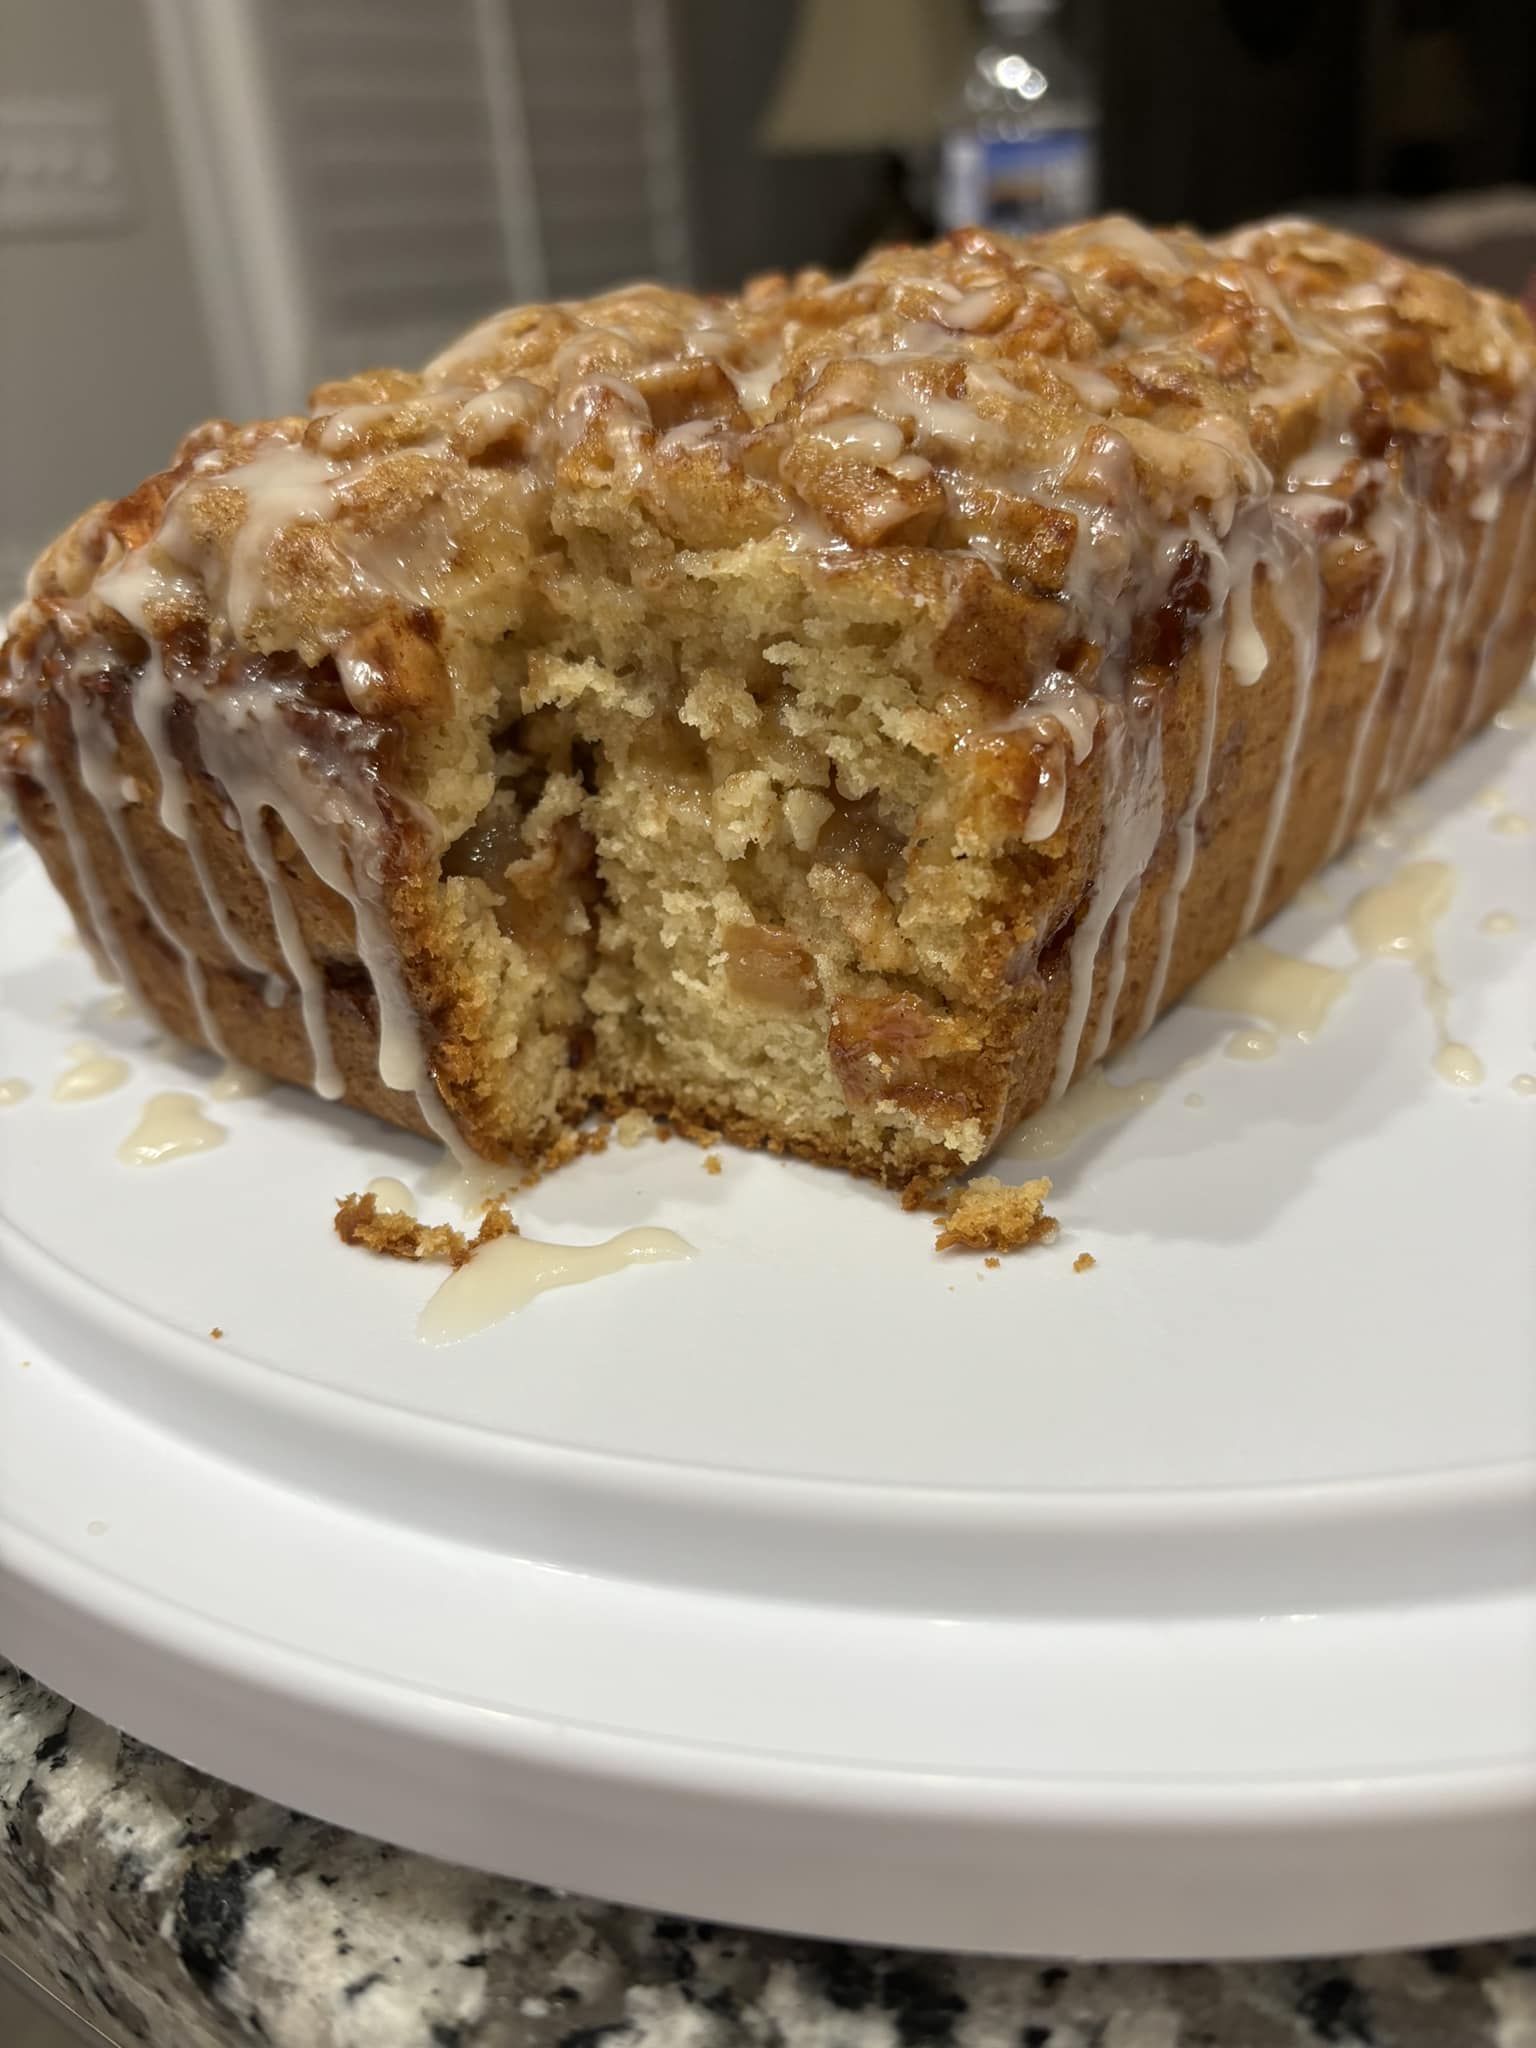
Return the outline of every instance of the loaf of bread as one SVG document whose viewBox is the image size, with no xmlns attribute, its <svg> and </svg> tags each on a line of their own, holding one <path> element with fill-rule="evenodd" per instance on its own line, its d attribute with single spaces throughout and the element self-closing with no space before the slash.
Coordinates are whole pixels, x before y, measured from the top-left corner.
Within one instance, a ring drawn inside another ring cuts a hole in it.
<svg viewBox="0 0 1536 2048">
<path fill-rule="evenodd" d="M 731 300 L 647 287 L 492 317 L 415 375 L 383 370 L 319 389 L 307 415 L 194 430 L 167 471 L 84 516 L 45 553 L 8 628 L 0 753 L 24 826 L 99 959 L 175 1034 L 482 1155 L 537 1160 L 594 1106 L 635 1106 L 919 1188 L 941 1182 L 1139 1030 L 1518 686 L 1536 634 L 1532 330 L 1515 306 L 1330 230 L 1288 221 L 1209 241 L 1110 218 L 1030 241 L 966 230 L 930 248 L 879 251 L 850 276 L 765 277 Z"/>
</svg>

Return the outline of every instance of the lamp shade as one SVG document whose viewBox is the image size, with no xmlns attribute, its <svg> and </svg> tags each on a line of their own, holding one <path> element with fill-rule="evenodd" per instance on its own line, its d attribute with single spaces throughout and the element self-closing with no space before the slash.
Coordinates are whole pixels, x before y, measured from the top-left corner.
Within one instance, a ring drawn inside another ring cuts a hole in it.
<svg viewBox="0 0 1536 2048">
<path fill-rule="evenodd" d="M 764 147 L 777 152 L 829 152 L 904 149 L 934 142 L 975 45 L 975 17 L 966 0 L 800 0 L 795 27 L 760 134 Z"/>
</svg>

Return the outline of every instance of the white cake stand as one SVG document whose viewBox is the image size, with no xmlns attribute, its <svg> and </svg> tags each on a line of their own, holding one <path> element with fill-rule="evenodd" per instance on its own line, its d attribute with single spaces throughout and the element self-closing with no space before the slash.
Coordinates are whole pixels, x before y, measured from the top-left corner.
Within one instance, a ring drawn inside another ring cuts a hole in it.
<svg viewBox="0 0 1536 2048">
<path fill-rule="evenodd" d="M 1536 862 L 1474 797 L 1496 782 L 1509 809 L 1536 817 L 1536 748 L 1491 731 L 1416 799 L 1426 856 L 1454 863 L 1459 889 L 1441 934 L 1455 1030 L 1486 1062 L 1485 1085 L 1454 1090 L 1431 1072 L 1432 1030 L 1410 969 L 1362 968 L 1319 1040 L 1255 1065 L 1221 1056 L 1231 1021 L 1187 1008 L 1166 1021 L 1123 1070 L 1166 1079 L 1160 1099 L 1053 1161 L 1063 1239 L 992 1270 L 932 1254 L 928 1222 L 833 1174 L 727 1151 L 718 1178 L 686 1144 L 609 1150 L 521 1198 L 525 1229 L 587 1241 L 641 1221 L 678 1228 L 702 1256 L 558 1294 L 455 1350 L 424 1350 L 411 1327 L 434 1276 L 343 1250 L 327 1228 L 333 1199 L 384 1171 L 419 1180 L 427 1148 L 286 1090 L 213 1108 L 232 1141 L 153 1172 L 119 1167 L 113 1149 L 152 1089 L 206 1083 L 212 1064 L 150 1046 L 144 1025 L 92 1018 L 91 971 L 27 853 L 0 860 L 4 1074 L 30 1077 L 37 1092 L 0 1116 L 0 1648 L 93 1710 L 207 1769 L 338 1822 L 486 1868 L 672 1910 L 829 1935 L 1002 1951 L 1209 1957 L 1487 1937 L 1536 1923 L 1536 1105 L 1509 1084 L 1536 1065 Z M 1268 936 L 1341 966 L 1354 958 L 1337 907 L 1404 856 L 1382 848 Z M 80 1021 L 133 1061 L 127 1088 L 73 1108 L 46 1099 Z M 1478 929 L 1491 909 L 1518 913 L 1513 937 Z"/>
</svg>

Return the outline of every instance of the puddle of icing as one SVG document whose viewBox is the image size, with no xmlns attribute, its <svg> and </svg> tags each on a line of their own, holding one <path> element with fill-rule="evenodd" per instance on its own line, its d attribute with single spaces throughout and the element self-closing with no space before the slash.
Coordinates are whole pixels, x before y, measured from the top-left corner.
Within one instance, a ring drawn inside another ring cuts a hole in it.
<svg viewBox="0 0 1536 2048">
<path fill-rule="evenodd" d="M 1536 698 L 1527 693 L 1523 693 L 1495 714 L 1493 722 L 1496 729 L 1507 732 L 1525 732 L 1536 731 Z"/>
<path fill-rule="evenodd" d="M 1435 946 L 1435 932 L 1455 894 L 1456 871 L 1445 863 L 1428 861 L 1409 864 L 1385 882 L 1361 893 L 1348 909 L 1347 924 L 1361 956 L 1396 959 L 1412 964 L 1419 976 L 1438 1042 L 1432 1062 L 1435 1072 L 1451 1086 L 1475 1086 L 1483 1077 L 1483 1065 L 1474 1051 L 1451 1038 L 1449 1027 L 1450 988 L 1439 972 Z"/>
<path fill-rule="evenodd" d="M 1195 1007 L 1248 1016 L 1280 1033 L 1309 1041 L 1316 1033 L 1349 983 L 1349 972 L 1283 954 L 1254 938 L 1241 942 L 1192 989 L 1184 1000 Z"/>
<path fill-rule="evenodd" d="M 119 1162 L 132 1166 L 155 1165 L 217 1147 L 227 1139 L 227 1129 L 204 1116 L 195 1096 L 175 1091 L 155 1095 L 146 1103 L 138 1124 L 116 1149 Z"/>
<path fill-rule="evenodd" d="M 416 1200 L 411 1190 L 398 1178 L 391 1176 L 378 1176 L 367 1183 L 366 1192 L 373 1195 L 379 1209 L 414 1217 L 417 1213 Z"/>
<path fill-rule="evenodd" d="M 1224 1044 L 1223 1051 L 1226 1058 L 1247 1061 L 1258 1061 L 1273 1057 L 1279 1049 L 1279 1039 L 1276 1033 L 1268 1028 L 1257 1027 L 1233 1033 Z"/>
<path fill-rule="evenodd" d="M 234 1060 L 228 1060 L 209 1086 L 208 1093 L 215 1100 L 239 1099 L 259 1095 L 268 1091 L 274 1085 L 269 1077 Z"/>
<path fill-rule="evenodd" d="M 66 1050 L 72 1063 L 55 1081 L 51 1091 L 51 1099 L 62 1104 L 94 1099 L 123 1086 L 132 1071 L 127 1060 L 115 1055 L 105 1054 L 88 1041 L 75 1041 Z"/>
<path fill-rule="evenodd" d="M 1432 1063 L 1437 1074 L 1450 1085 L 1462 1087 L 1475 1087 L 1485 1079 L 1485 1071 L 1482 1061 L 1472 1049 L 1458 1042 L 1448 1040 L 1437 1049 Z"/>
<path fill-rule="evenodd" d="M 32 1091 L 30 1083 L 21 1077 L 0 1078 L 0 1108 L 14 1106 L 29 1096 Z"/>
<path fill-rule="evenodd" d="M 524 1308 L 541 1293 L 617 1273 L 630 1265 L 689 1259 L 695 1249 L 673 1231 L 652 1227 L 631 1228 L 604 1242 L 586 1246 L 559 1245 L 519 1236 L 496 1239 L 443 1281 L 422 1310 L 415 1333 L 422 1342 L 438 1347 L 458 1343 Z"/>
<path fill-rule="evenodd" d="M 1184 1107 L 1193 1110 L 1204 1107 L 1205 1097 L 1199 1091 L 1191 1091 L 1184 1096 Z"/>
<path fill-rule="evenodd" d="M 1478 930 L 1485 935 L 1494 936 L 1506 936 L 1515 932 L 1519 927 L 1519 921 L 1513 913 L 1503 910 L 1491 910 L 1479 921 Z"/>
<path fill-rule="evenodd" d="M 1406 865 L 1387 881 L 1359 894 L 1347 912 L 1347 925 L 1361 955 L 1401 959 L 1417 964 L 1433 958 L 1434 933 L 1455 895 L 1456 872 L 1444 862 L 1422 862 Z"/>
<path fill-rule="evenodd" d="M 1500 836 L 1507 837 L 1524 837 L 1530 835 L 1532 828 L 1531 820 L 1523 814 L 1511 811 L 1504 811 L 1492 819 L 1491 830 Z"/>
<path fill-rule="evenodd" d="M 1511 1078 L 1510 1086 L 1513 1092 L 1524 1097 L 1536 1097 L 1536 1075 L 1522 1071 Z"/>
<path fill-rule="evenodd" d="M 1500 788 L 1490 785 L 1477 793 L 1474 800 L 1478 808 L 1488 811 L 1497 812 L 1504 810 L 1508 802 L 1507 792 Z"/>
<path fill-rule="evenodd" d="M 1045 1160 L 1059 1156 L 1088 1131 L 1127 1116 L 1159 1099 L 1164 1085 L 1156 1079 L 1116 1085 L 1097 1068 L 1073 1084 L 1066 1094 L 1017 1127 L 997 1156 Z"/>
</svg>

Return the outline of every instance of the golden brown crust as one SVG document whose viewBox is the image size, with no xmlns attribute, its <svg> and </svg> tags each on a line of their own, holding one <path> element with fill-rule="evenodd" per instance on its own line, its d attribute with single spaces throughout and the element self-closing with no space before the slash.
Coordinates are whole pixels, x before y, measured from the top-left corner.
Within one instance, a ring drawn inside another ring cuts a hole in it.
<svg viewBox="0 0 1536 2048">
<path fill-rule="evenodd" d="M 801 1159 L 809 1164 L 832 1167 L 898 1190 L 913 1189 L 915 1207 L 953 1175 L 956 1160 L 941 1147 L 930 1147 L 927 1162 L 917 1165 L 906 1148 L 864 1142 L 842 1125 L 802 1129 L 787 1128 L 744 1113 L 723 1093 L 716 1095 L 706 1090 L 674 1091 L 640 1085 L 622 1099 L 655 1121 L 655 1135 L 663 1141 L 676 1134 L 704 1146 L 724 1139 L 741 1148 Z"/>
</svg>

